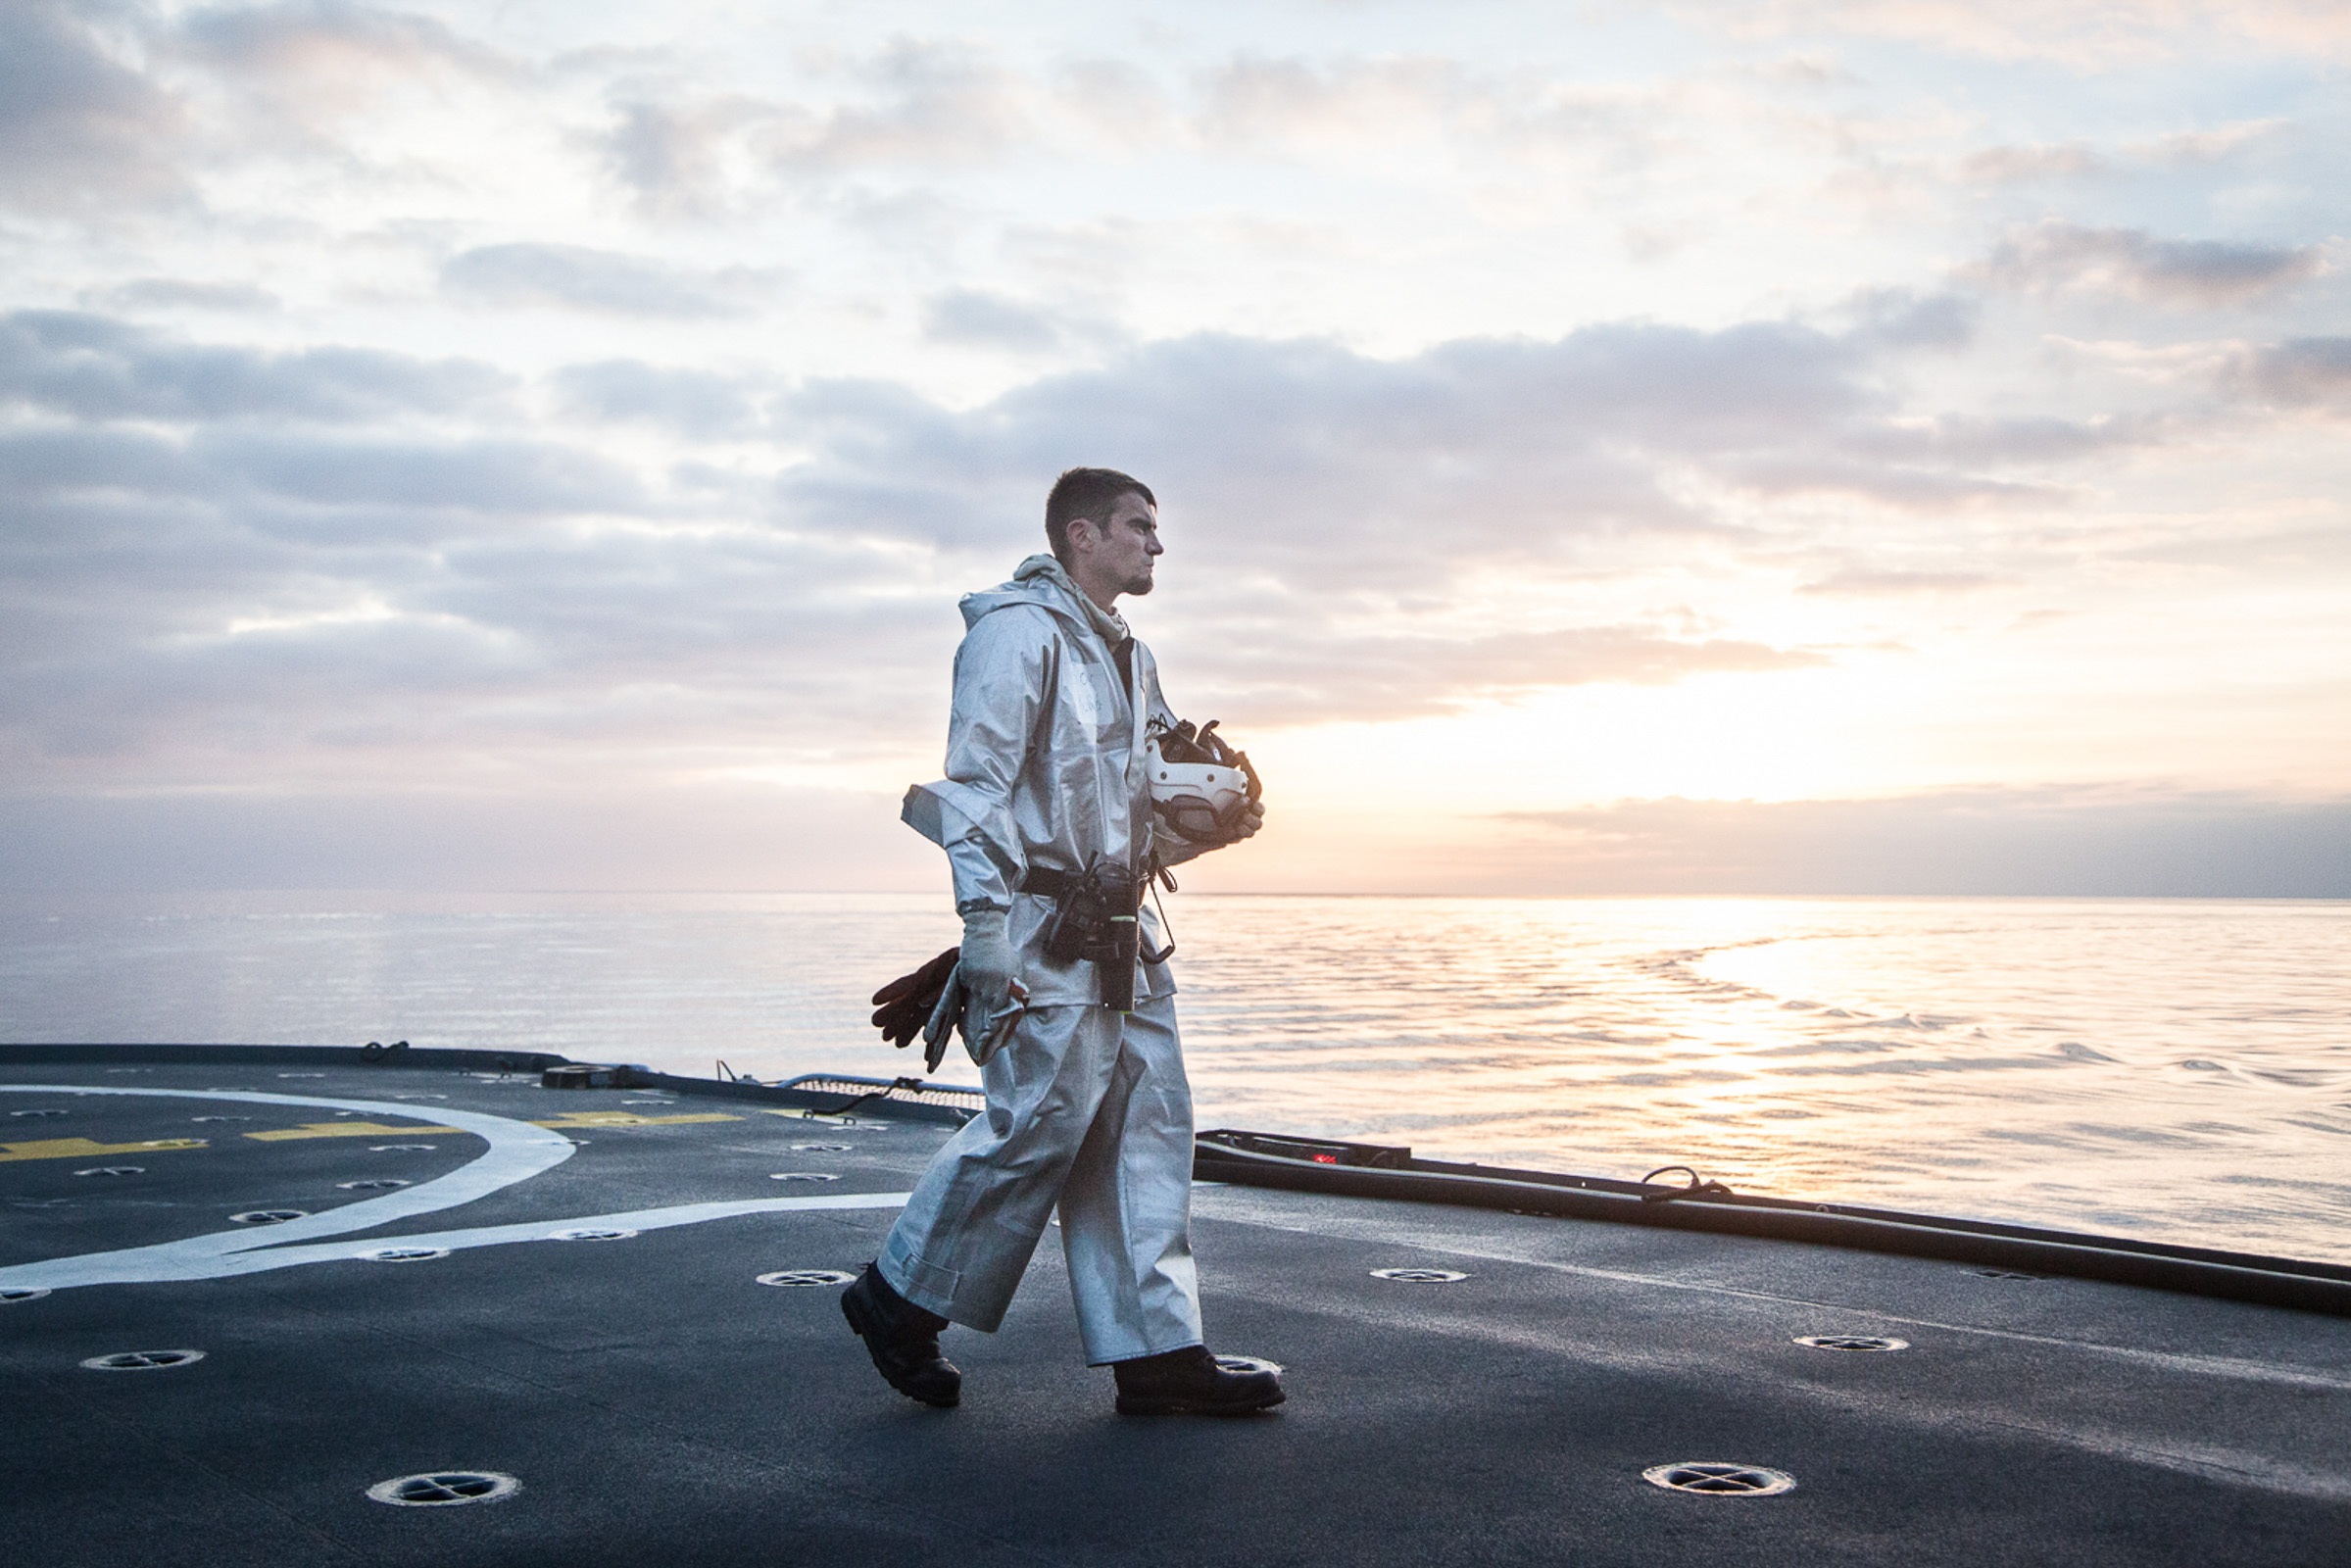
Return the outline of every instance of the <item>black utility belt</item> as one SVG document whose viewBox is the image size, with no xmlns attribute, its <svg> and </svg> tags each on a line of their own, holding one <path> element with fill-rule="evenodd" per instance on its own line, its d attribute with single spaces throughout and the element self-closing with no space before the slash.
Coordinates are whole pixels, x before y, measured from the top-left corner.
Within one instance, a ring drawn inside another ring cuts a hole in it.
<svg viewBox="0 0 2351 1568">
<path fill-rule="evenodd" d="M 1143 885 L 1121 870 L 1092 875 L 1049 866 L 1031 866 L 1024 871 L 1018 888 L 1019 892 L 1037 895 L 1059 901 L 1066 900 L 1091 887 L 1116 886 L 1122 882 L 1135 890 L 1136 907 L 1140 907 Z"/>
<path fill-rule="evenodd" d="M 1137 960 L 1158 963 L 1173 954 L 1172 945 L 1156 954 L 1141 953 L 1139 915 L 1146 883 L 1124 867 L 1098 867 L 1083 873 L 1038 865 L 1024 871 L 1018 890 L 1052 899 L 1055 905 L 1046 929 L 1045 954 L 1056 963 L 1091 962 L 1097 966 L 1103 1004 L 1122 1012 L 1133 1010 Z"/>
</svg>

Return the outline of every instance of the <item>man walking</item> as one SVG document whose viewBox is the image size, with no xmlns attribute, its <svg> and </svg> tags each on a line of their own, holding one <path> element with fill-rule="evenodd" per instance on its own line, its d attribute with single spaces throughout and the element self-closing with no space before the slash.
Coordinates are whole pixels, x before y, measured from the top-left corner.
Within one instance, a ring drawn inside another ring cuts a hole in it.
<svg viewBox="0 0 2351 1568">
<path fill-rule="evenodd" d="M 1149 594 L 1161 546 L 1151 490 L 1116 470 L 1078 467 L 1060 475 L 1046 503 L 1050 553 L 1024 560 L 1010 582 L 961 601 L 967 633 L 956 655 L 945 779 L 908 790 L 903 817 L 947 852 L 963 927 L 957 973 L 969 996 L 962 1023 L 982 1066 L 988 1105 L 937 1153 L 874 1262 L 843 1295 L 843 1309 L 884 1377 L 903 1394 L 936 1407 L 958 1403 L 961 1374 L 942 1353 L 938 1336 L 950 1322 L 996 1331 L 1055 1204 L 1088 1364 L 1113 1366 L 1121 1413 L 1240 1415 L 1283 1402 L 1278 1373 L 1225 1370 L 1205 1348 L 1188 1229 L 1194 1132 L 1165 953 L 1141 896 L 1151 870 L 1254 835 L 1264 813 L 1252 799 L 1203 837 L 1186 838 L 1153 816 L 1146 741 L 1174 729 L 1151 656 L 1114 610 L 1119 596 Z"/>
</svg>

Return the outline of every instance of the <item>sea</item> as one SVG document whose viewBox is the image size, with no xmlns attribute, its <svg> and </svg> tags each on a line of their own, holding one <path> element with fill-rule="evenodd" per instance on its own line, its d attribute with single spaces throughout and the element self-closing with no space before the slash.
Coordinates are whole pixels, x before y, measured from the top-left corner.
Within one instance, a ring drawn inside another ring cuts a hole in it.
<svg viewBox="0 0 2351 1568">
<path fill-rule="evenodd" d="M 1169 899 L 1184 1041 L 1200 1124 L 1402 1144 L 1424 1155 L 1630 1178 L 1678 1164 L 1749 1193 L 1921 1210 L 2336 1261 L 2351 1250 L 2351 902 L 2045 899 L 1251 897 L 1184 894 Z M 868 1026 L 869 993 L 955 941 L 958 925 L 937 895 L 562 894 L 479 896 L 281 893 L 100 899 L 13 895 L 0 903 L 0 1041 L 364 1044 L 540 1051 L 705 1076 L 896 1075 L 921 1069 Z M 941 1079 L 976 1083 L 970 1063 L 953 1055 Z"/>
</svg>

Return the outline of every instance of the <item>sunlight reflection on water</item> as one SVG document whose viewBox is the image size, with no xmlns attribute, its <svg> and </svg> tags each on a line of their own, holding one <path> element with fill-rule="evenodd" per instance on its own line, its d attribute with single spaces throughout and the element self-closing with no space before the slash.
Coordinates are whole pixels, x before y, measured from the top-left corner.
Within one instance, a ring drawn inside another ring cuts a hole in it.
<svg viewBox="0 0 2351 1568">
<path fill-rule="evenodd" d="M 1174 905 L 1185 1033 L 1200 1122 L 1404 1142 L 1426 1154 L 1623 1175 L 1685 1162 L 1745 1190 L 2043 1223 L 2309 1256 L 2351 1258 L 2350 906 L 2327 903 L 2001 900 L 1427 900 L 1186 897 Z M 357 1043 L 367 1038 L 545 1051 L 706 1074 L 715 1057 L 765 1079 L 820 1069 L 890 1075 L 907 1066 L 867 1030 L 865 993 L 954 940 L 956 923 L 928 896 L 808 896 L 431 901 L 280 895 L 109 907 L 13 900 L 0 963 L 0 1035 L 10 1039 Z"/>
</svg>

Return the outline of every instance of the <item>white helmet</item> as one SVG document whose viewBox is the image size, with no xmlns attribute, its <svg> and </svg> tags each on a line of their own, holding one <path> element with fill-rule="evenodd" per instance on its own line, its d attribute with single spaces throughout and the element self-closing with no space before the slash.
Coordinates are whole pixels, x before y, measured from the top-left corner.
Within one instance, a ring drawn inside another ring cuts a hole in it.
<svg viewBox="0 0 2351 1568">
<path fill-rule="evenodd" d="M 1146 739 L 1149 781 L 1155 816 L 1180 836 L 1195 842 L 1210 842 L 1230 837 L 1249 802 L 1258 799 L 1262 787 L 1248 758 L 1215 734 L 1216 720 L 1197 730 L 1186 720 L 1171 729 L 1155 725 Z"/>
</svg>

